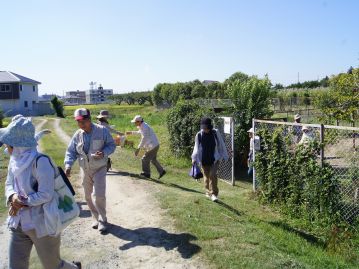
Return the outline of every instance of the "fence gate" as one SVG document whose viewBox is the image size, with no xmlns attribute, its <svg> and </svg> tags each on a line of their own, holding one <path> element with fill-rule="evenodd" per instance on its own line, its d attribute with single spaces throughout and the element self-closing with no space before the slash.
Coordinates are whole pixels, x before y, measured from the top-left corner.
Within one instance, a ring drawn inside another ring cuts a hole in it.
<svg viewBox="0 0 359 269">
<path fill-rule="evenodd" d="M 234 159 L 233 155 L 234 149 L 234 122 L 232 117 L 220 117 L 216 123 L 216 127 L 221 134 L 224 140 L 229 157 L 227 161 L 222 160 L 219 164 L 218 169 L 218 178 L 223 180 L 228 183 L 234 186 L 235 185 L 234 174 Z"/>
</svg>

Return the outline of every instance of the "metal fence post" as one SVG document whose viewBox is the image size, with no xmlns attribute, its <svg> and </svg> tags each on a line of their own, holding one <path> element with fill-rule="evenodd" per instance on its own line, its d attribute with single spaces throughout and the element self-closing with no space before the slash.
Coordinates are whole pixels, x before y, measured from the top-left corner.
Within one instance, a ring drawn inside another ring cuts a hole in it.
<svg viewBox="0 0 359 269">
<path fill-rule="evenodd" d="M 255 133 L 256 129 L 255 131 L 255 120 L 253 117 L 252 122 L 253 134 L 252 145 L 251 145 L 253 149 L 253 164 L 255 161 L 255 157 L 254 142 L 254 138 L 256 134 Z M 252 171 L 253 181 L 253 190 L 255 193 L 256 189 L 256 178 L 255 169 L 253 166 L 253 173 Z"/>
<path fill-rule="evenodd" d="M 325 128 L 323 124 L 321 124 L 320 127 L 320 162 L 322 168 L 324 164 L 324 136 Z"/>
</svg>

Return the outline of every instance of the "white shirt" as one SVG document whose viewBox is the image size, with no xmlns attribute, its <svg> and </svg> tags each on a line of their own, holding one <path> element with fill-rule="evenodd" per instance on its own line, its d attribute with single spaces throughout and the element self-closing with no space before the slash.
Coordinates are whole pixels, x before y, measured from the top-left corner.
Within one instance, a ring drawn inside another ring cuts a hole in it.
<svg viewBox="0 0 359 269">
<path fill-rule="evenodd" d="M 143 148 L 147 150 L 150 150 L 154 148 L 159 145 L 159 142 L 157 137 L 153 130 L 147 123 L 143 122 L 140 126 L 138 126 L 139 131 L 134 131 L 131 133 L 136 134 L 140 134 L 141 136 L 141 140 L 139 145 L 138 148 Z"/>
</svg>

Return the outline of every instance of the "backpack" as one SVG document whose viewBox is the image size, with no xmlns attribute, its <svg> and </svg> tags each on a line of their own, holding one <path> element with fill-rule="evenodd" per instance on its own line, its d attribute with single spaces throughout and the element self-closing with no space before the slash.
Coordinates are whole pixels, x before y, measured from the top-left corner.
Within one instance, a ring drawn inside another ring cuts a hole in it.
<svg viewBox="0 0 359 269">
<path fill-rule="evenodd" d="M 75 192 L 69 180 L 66 176 L 64 172 L 61 167 L 55 167 L 50 157 L 42 154 L 36 157 L 35 163 L 35 167 L 37 170 L 37 161 L 42 157 L 48 158 L 49 162 L 55 171 L 55 186 L 54 195 L 52 199 L 47 203 L 43 204 L 45 226 L 49 236 L 57 236 L 71 223 L 76 220 L 80 213 L 79 207 L 76 202 L 74 196 Z M 36 192 L 38 189 L 38 183 L 33 187 Z"/>
</svg>

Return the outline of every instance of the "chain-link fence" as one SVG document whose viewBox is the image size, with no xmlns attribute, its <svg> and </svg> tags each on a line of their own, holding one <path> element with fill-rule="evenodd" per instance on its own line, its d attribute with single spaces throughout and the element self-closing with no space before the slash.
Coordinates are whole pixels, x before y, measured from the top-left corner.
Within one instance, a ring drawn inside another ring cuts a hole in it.
<svg viewBox="0 0 359 269">
<path fill-rule="evenodd" d="M 226 182 L 231 184 L 233 185 L 235 184 L 234 175 L 234 161 L 233 157 L 234 147 L 234 125 L 233 118 L 229 117 L 220 117 L 216 123 L 216 128 L 220 131 L 221 135 L 224 140 L 227 150 L 229 158 L 225 162 L 224 160 L 220 161 L 218 168 L 218 177 Z"/>
<path fill-rule="evenodd" d="M 312 124 L 301 124 L 273 121 L 253 120 L 253 126 L 255 134 L 264 129 L 270 133 L 274 133 L 280 127 L 281 133 L 285 138 L 291 139 L 292 143 L 291 147 L 294 149 L 296 145 L 305 143 L 310 140 L 316 140 L 322 145 L 320 149 L 317 153 L 318 157 L 317 160 L 321 165 L 325 162 L 331 166 L 335 176 L 339 183 L 340 201 L 338 210 L 345 221 L 351 222 L 359 217 L 359 155 L 358 151 L 359 145 L 359 128 L 324 125 Z M 254 170 L 253 179 L 253 190 L 260 188 L 260 179 L 257 179 Z M 302 130 L 307 128 L 308 131 Z M 254 151 L 254 159 L 256 155 Z"/>
</svg>

